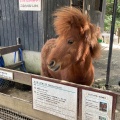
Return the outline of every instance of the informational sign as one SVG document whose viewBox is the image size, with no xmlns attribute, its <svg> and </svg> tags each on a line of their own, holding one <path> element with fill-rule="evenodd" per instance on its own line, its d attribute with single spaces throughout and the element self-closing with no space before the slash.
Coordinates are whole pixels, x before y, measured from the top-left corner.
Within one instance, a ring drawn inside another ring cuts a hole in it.
<svg viewBox="0 0 120 120">
<path fill-rule="evenodd" d="M 33 99 L 33 109 L 39 110 L 45 112 L 62 118 L 68 120 L 77 120 L 77 88 L 60 84 L 51 82 L 38 79 L 34 78 L 32 78 L 32 83 Z"/>
<path fill-rule="evenodd" d="M 19 0 L 19 10 L 26 11 L 41 11 L 41 0 Z"/>
<path fill-rule="evenodd" d="M 0 70 L 0 77 L 2 77 L 8 79 L 13 79 L 13 73 L 11 72 L 6 71 L 2 70 Z"/>
<path fill-rule="evenodd" d="M 101 93 L 90 91 L 86 90 L 82 90 L 82 120 L 112 120 L 112 110 L 113 96 L 108 95 Z"/>
</svg>

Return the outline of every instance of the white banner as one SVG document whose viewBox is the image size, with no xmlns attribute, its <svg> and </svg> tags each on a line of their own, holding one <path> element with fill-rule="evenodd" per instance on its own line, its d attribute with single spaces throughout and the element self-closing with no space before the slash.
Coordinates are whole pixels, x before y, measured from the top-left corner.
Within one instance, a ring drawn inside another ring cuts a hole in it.
<svg viewBox="0 0 120 120">
<path fill-rule="evenodd" d="M 77 120 L 77 88 L 65 85 L 55 83 L 42 80 L 34 78 L 32 78 L 32 83 L 33 99 L 33 108 L 50 114 L 63 118 L 67 120 Z"/>
<path fill-rule="evenodd" d="M 24 11 L 41 11 L 41 0 L 19 0 L 19 10 Z"/>
</svg>

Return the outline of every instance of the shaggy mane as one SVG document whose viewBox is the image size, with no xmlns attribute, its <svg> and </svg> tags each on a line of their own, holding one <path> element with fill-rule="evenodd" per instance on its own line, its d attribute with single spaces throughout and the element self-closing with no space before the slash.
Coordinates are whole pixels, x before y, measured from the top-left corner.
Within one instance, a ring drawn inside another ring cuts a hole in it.
<svg viewBox="0 0 120 120">
<path fill-rule="evenodd" d="M 83 13 L 77 8 L 73 7 L 69 7 L 67 6 L 56 10 L 53 14 L 54 18 L 54 22 L 53 23 L 56 34 L 60 36 L 61 35 L 63 35 L 70 34 L 72 29 L 78 29 L 80 31 L 80 35 L 82 35 L 84 39 L 83 40 L 87 41 L 88 45 L 89 43 L 91 47 L 90 49 L 92 58 L 99 58 L 100 54 L 100 45 L 98 44 L 98 40 L 100 32 L 96 26 L 90 23 L 89 17 Z"/>
<path fill-rule="evenodd" d="M 53 25 L 54 23 L 54 28 L 57 35 L 65 34 L 66 33 L 70 33 L 70 30 L 74 28 L 78 28 L 81 32 L 82 34 L 85 30 L 89 29 L 89 21 L 88 16 L 82 13 L 82 11 L 81 13 L 79 9 L 71 7 L 67 7 L 66 5 L 66 7 L 62 7 L 62 8 L 56 10 L 53 14 L 53 15 L 55 18 L 54 17 L 54 21 Z"/>
</svg>

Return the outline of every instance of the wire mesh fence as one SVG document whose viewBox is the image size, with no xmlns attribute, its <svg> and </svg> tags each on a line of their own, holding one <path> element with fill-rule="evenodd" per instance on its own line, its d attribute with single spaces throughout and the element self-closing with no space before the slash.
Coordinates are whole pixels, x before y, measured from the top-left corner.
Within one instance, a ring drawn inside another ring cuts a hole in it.
<svg viewBox="0 0 120 120">
<path fill-rule="evenodd" d="M 20 112 L 18 112 L 3 106 L 0 106 L 0 120 L 36 120 L 36 119 L 29 116 L 24 115 Z"/>
</svg>

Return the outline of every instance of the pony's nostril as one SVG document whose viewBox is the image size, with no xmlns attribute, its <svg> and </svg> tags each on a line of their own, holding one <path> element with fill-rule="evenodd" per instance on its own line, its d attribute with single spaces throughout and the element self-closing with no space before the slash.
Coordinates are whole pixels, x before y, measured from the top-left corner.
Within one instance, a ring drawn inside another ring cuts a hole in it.
<svg viewBox="0 0 120 120">
<path fill-rule="evenodd" d="M 50 61 L 49 66 L 52 67 L 55 65 L 55 61 L 51 60 L 53 61 Z"/>
</svg>

